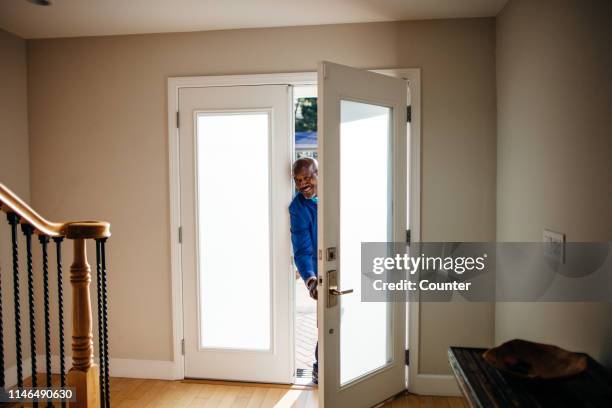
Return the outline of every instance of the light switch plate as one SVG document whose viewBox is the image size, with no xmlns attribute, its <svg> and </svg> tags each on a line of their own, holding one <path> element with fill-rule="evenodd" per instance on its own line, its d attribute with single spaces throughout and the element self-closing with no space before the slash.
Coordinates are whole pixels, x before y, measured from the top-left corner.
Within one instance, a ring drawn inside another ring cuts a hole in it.
<svg viewBox="0 0 612 408">
<path fill-rule="evenodd" d="M 563 264 L 565 263 L 565 234 L 545 229 L 543 233 L 543 241 L 545 244 L 545 255 L 549 258 L 556 260 Z"/>
</svg>

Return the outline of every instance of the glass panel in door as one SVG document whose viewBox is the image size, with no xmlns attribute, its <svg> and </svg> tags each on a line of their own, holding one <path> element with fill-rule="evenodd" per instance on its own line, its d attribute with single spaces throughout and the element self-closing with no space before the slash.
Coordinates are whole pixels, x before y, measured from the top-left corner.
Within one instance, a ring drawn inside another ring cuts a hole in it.
<svg viewBox="0 0 612 408">
<path fill-rule="evenodd" d="M 230 113 L 202 113 L 197 115 L 197 152 L 198 226 L 199 256 L 198 269 L 199 286 L 200 348 L 212 348 L 252 350 L 269 350 L 271 343 L 270 253 L 269 190 L 269 139 L 270 117 L 269 112 L 234 112 Z M 248 266 L 241 261 L 248 260 Z M 240 258 L 235 257 L 239 250 Z M 235 234 L 239 226 L 239 235 Z"/>
<path fill-rule="evenodd" d="M 344 385 L 391 362 L 391 349 L 390 344 L 392 330 L 391 311 L 386 302 L 361 302 L 361 242 L 384 242 L 392 239 L 391 220 L 391 173 L 392 163 L 389 153 L 391 133 L 391 109 L 387 107 L 342 99 L 340 106 L 340 267 L 343 272 L 340 276 L 340 288 L 354 288 L 354 295 L 340 297 L 340 384 Z"/>
</svg>

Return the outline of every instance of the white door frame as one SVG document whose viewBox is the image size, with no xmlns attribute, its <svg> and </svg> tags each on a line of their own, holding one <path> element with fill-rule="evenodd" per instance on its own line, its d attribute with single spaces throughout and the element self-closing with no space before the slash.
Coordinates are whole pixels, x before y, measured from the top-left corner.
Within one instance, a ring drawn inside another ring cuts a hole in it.
<svg viewBox="0 0 612 408">
<path fill-rule="evenodd" d="M 171 275 L 172 295 L 172 344 L 173 348 L 172 371 L 167 377 L 178 380 L 184 378 L 184 357 L 182 353 L 183 329 L 183 306 L 181 252 L 181 244 L 179 240 L 179 229 L 181 225 L 180 211 L 179 135 L 177 126 L 178 98 L 180 88 L 190 88 L 220 86 L 263 85 L 285 84 L 296 86 L 317 84 L 317 72 L 290 73 L 216 76 L 178 77 L 169 77 L 167 86 L 168 104 L 167 121 L 168 129 L 169 180 L 170 232 Z M 421 93 L 420 68 L 407 68 L 403 69 L 383 69 L 371 71 L 407 79 L 410 85 L 409 99 L 412 107 L 412 118 L 410 126 L 410 167 L 409 172 L 410 210 L 409 222 L 412 240 L 418 242 L 421 238 Z M 409 378 L 410 389 L 414 392 L 422 392 L 429 388 L 426 383 L 430 383 L 430 375 L 419 374 L 419 302 L 410 302 L 409 307 L 408 322 L 410 353 Z"/>
</svg>

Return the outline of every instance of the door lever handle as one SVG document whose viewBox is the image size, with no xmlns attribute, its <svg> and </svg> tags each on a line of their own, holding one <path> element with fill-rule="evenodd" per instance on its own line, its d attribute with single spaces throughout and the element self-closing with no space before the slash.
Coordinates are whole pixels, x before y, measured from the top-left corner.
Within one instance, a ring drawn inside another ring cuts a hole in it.
<svg viewBox="0 0 612 408">
<path fill-rule="evenodd" d="M 338 274 L 337 270 L 328 270 L 327 273 L 328 284 L 327 305 L 328 308 L 334 307 L 338 305 L 338 297 L 343 295 L 352 293 L 355 291 L 352 289 L 344 290 L 342 291 L 338 289 Z"/>
<path fill-rule="evenodd" d="M 339 296 L 352 293 L 355 291 L 353 289 L 343 290 L 345 291 L 340 291 L 335 288 L 331 288 L 330 287 L 329 292 L 331 295 Z"/>
</svg>

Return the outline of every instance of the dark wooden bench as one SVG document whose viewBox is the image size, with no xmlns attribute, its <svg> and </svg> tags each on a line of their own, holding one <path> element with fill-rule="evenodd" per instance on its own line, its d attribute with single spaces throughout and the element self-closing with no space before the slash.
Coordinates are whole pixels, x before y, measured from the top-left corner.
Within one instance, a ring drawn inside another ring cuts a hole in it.
<svg viewBox="0 0 612 408">
<path fill-rule="evenodd" d="M 451 347 L 448 352 L 450 365 L 461 389 L 471 407 L 495 408 L 518 407 L 612 407 L 612 375 L 602 366 L 587 355 L 588 361 L 587 371 L 571 378 L 556 380 L 539 381 L 519 379 L 507 374 L 503 373 L 487 364 L 482 356 L 486 349 L 480 348 Z"/>
</svg>

